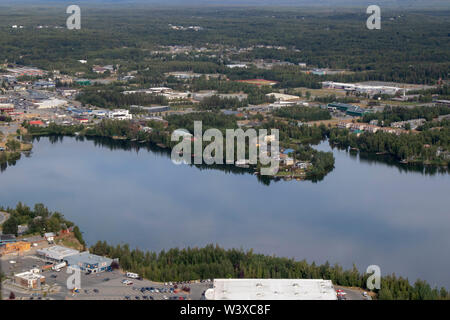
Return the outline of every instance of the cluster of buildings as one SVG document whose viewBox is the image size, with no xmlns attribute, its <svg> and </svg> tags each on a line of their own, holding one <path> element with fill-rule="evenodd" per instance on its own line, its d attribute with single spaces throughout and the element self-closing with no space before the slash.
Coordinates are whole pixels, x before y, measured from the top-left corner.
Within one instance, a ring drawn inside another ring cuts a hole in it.
<svg viewBox="0 0 450 320">
<path fill-rule="evenodd" d="M 423 125 L 426 121 L 426 119 L 422 118 L 418 118 L 420 119 L 413 119 L 405 121 L 393 122 L 391 123 L 391 127 L 396 128 L 409 129 L 414 130 Z"/>
<path fill-rule="evenodd" d="M 61 246 L 57 245 L 37 250 L 36 252 L 37 256 L 45 260 L 54 264 L 65 262 L 68 267 L 78 267 L 81 271 L 91 273 L 98 273 L 106 271 L 111 270 L 111 266 L 114 260 L 109 258 L 89 253 L 88 251 L 80 252 L 77 250 Z"/>
<path fill-rule="evenodd" d="M 332 102 L 334 103 L 330 103 L 326 106 L 328 110 L 332 111 L 336 111 L 337 110 L 351 116 L 362 116 L 370 111 L 366 109 L 364 109 L 358 106 L 342 103 L 336 102 Z"/>
<path fill-rule="evenodd" d="M 168 101 L 181 100 L 187 99 L 191 96 L 189 92 L 185 92 L 175 91 L 173 89 L 166 87 L 155 87 L 147 89 L 129 90 L 121 92 L 125 95 L 134 94 L 152 94 L 164 96 Z"/>
<path fill-rule="evenodd" d="M 16 285 L 29 289 L 40 289 L 43 284 L 45 284 L 45 277 L 44 272 L 50 269 L 57 270 L 66 266 L 70 268 L 78 268 L 80 271 L 88 273 L 98 273 L 108 271 L 112 269 L 112 265 L 114 261 L 119 262 L 116 260 L 90 253 L 87 251 L 83 252 L 73 249 L 57 245 L 52 246 L 36 250 L 36 256 L 42 259 L 46 264 L 40 268 L 35 266 L 30 270 L 14 274 L 13 280 Z"/>
<path fill-rule="evenodd" d="M 382 127 L 372 124 L 346 122 L 342 121 L 337 124 L 338 128 L 351 130 L 350 131 L 359 135 L 360 133 L 365 132 L 375 133 L 379 131 L 389 133 L 396 134 L 398 135 L 405 132 L 404 130 L 397 128 L 386 127 Z"/>
</svg>

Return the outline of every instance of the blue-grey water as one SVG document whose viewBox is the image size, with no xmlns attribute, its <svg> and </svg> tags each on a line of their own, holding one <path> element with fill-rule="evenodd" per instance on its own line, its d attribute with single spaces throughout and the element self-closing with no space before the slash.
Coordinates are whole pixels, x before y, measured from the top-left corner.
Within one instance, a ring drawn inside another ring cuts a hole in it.
<svg viewBox="0 0 450 320">
<path fill-rule="evenodd" d="M 113 244 L 124 243 L 143 249 L 157 250 L 175 247 L 200 246 L 211 243 L 226 247 L 251 248 L 258 252 L 302 259 L 309 261 L 337 263 L 350 268 L 354 262 L 362 272 L 371 264 L 379 265 L 383 274 L 394 273 L 407 277 L 412 281 L 422 278 L 434 285 L 450 286 L 450 176 L 446 174 L 428 175 L 413 171 L 407 172 L 397 167 L 380 162 L 363 160 L 344 151 L 333 150 L 336 160 L 335 169 L 320 182 L 296 181 L 272 183 L 267 187 L 250 174 L 235 174 L 217 170 L 204 170 L 184 165 L 174 165 L 166 155 L 144 149 L 138 150 L 111 149 L 90 141 L 78 141 L 73 138 L 64 138 L 62 142 L 51 143 L 47 137 L 35 142 L 31 157 L 23 158 L 0 174 L 0 205 L 14 207 L 19 200 L 31 206 L 41 201 L 52 210 L 57 210 L 79 225 L 89 245 L 103 239 Z M 331 150 L 326 142 L 317 147 L 322 150 Z"/>
</svg>

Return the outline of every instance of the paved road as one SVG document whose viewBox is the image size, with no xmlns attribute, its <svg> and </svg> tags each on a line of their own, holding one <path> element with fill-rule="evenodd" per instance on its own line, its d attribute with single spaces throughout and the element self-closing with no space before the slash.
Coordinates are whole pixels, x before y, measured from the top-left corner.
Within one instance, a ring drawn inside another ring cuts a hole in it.
<svg viewBox="0 0 450 320">
<path fill-rule="evenodd" d="M 346 294 L 345 296 L 346 300 L 372 300 L 370 296 L 366 297 L 363 296 L 363 291 L 359 289 L 347 288 L 349 287 L 334 286 L 336 290 L 340 289 L 344 291 Z"/>
</svg>

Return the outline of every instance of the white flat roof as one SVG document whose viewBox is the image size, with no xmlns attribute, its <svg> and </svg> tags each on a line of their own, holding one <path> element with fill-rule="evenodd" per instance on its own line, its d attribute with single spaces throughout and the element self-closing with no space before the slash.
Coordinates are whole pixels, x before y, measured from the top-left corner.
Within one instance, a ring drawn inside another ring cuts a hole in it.
<svg viewBox="0 0 450 320">
<path fill-rule="evenodd" d="M 15 277 L 19 277 L 28 280 L 39 280 L 43 278 L 45 278 L 45 276 L 41 275 L 42 274 L 31 272 L 32 271 L 27 271 L 25 272 L 14 274 Z"/>
<path fill-rule="evenodd" d="M 331 280 L 313 279 L 214 279 L 214 288 L 206 290 L 205 297 L 209 300 L 337 300 L 337 296 Z"/>
<path fill-rule="evenodd" d="M 56 260 L 62 260 L 67 257 L 73 255 L 77 254 L 80 252 L 77 250 L 61 246 L 56 245 L 54 246 L 37 250 L 37 254 L 45 257 L 48 258 Z"/>
</svg>

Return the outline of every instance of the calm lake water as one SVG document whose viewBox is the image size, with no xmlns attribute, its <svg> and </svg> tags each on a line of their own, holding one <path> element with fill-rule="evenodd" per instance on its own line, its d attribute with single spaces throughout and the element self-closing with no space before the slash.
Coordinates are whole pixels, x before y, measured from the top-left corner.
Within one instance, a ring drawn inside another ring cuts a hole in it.
<svg viewBox="0 0 450 320">
<path fill-rule="evenodd" d="M 333 150 L 337 167 L 320 182 L 279 181 L 266 186 L 251 174 L 237 174 L 216 170 L 204 170 L 184 165 L 174 165 L 166 154 L 144 149 L 126 149 L 106 146 L 93 141 L 78 141 L 74 138 L 64 138 L 61 142 L 51 143 L 47 137 L 35 142 L 31 157 L 23 158 L 0 174 L 0 204 L 14 206 L 19 200 L 31 206 L 40 201 L 53 210 L 57 210 L 80 226 L 88 243 L 104 240 L 114 244 L 125 243 L 144 249 L 157 250 L 175 247 L 200 246 L 212 243 L 227 247 L 254 248 L 256 252 L 296 258 L 318 263 L 329 262 L 351 267 L 354 262 L 362 272 L 371 264 L 379 265 L 383 274 L 394 273 L 407 277 L 411 280 L 422 278 L 434 285 L 450 286 L 450 176 L 446 174 L 428 175 L 413 171 L 407 172 L 398 167 L 379 162 L 361 159 L 344 151 Z M 317 146 L 322 150 L 331 150 L 327 142 Z"/>
</svg>

